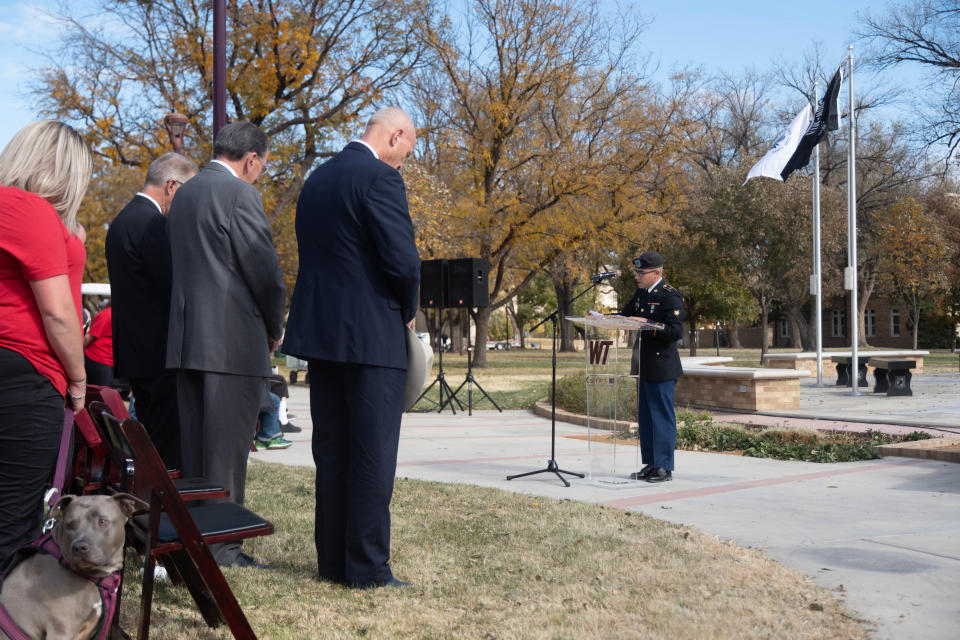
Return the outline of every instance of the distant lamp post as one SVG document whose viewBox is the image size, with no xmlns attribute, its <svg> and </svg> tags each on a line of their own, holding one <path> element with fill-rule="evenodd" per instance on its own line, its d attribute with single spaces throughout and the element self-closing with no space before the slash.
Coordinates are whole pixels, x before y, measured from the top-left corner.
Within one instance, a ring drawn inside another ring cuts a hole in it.
<svg viewBox="0 0 960 640">
<path fill-rule="evenodd" d="M 163 119 L 164 125 L 168 133 L 171 145 L 172 145 L 174 152 L 182 154 L 184 129 L 189 121 L 186 115 L 178 113 L 167 113 Z"/>
</svg>

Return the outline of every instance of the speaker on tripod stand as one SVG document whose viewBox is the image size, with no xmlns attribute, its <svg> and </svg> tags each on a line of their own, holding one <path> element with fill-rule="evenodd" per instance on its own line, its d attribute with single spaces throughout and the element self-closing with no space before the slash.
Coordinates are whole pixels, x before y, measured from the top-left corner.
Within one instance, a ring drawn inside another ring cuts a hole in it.
<svg viewBox="0 0 960 640">
<path fill-rule="evenodd" d="M 450 402 L 457 400 L 457 396 L 466 384 L 468 413 L 472 416 L 473 385 L 477 388 L 480 392 L 499 412 L 503 411 L 475 379 L 472 373 L 472 349 L 469 343 L 470 332 L 469 327 L 470 309 L 489 307 L 488 263 L 485 259 L 471 258 L 448 260 L 447 303 L 450 308 L 465 308 L 467 317 L 468 355 L 467 359 L 468 369 L 465 379 L 452 394 Z"/>
<path fill-rule="evenodd" d="M 426 310 L 433 309 L 436 315 L 438 330 L 438 375 L 422 393 L 412 406 L 416 405 L 422 399 L 428 396 L 429 392 L 436 386 L 439 391 L 438 412 L 442 412 L 443 408 L 449 403 L 451 411 L 455 414 L 454 402 L 463 410 L 462 404 L 455 398 L 452 390 L 446 380 L 443 368 L 442 317 L 443 310 L 446 306 L 447 296 L 448 260 L 444 259 L 422 261 L 421 269 L 420 306 Z"/>
</svg>

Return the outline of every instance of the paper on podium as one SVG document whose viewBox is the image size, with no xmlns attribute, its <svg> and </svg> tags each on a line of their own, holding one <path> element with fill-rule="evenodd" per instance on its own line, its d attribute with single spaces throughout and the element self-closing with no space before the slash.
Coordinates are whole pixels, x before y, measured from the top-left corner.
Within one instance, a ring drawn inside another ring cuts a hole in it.
<svg viewBox="0 0 960 640">
<path fill-rule="evenodd" d="M 623 316 L 618 314 L 601 314 L 591 311 L 589 315 L 585 316 L 567 316 L 565 320 L 588 327 L 594 327 L 604 329 L 646 330 L 665 329 L 664 323 L 653 322 L 634 317 Z"/>
</svg>

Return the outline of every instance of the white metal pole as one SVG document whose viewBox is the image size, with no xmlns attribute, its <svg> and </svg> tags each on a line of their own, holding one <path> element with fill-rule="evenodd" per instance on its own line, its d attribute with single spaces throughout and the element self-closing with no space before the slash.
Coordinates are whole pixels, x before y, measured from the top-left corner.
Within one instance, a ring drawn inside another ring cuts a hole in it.
<svg viewBox="0 0 960 640">
<path fill-rule="evenodd" d="M 821 264 L 821 247 L 820 228 L 821 224 L 820 199 L 820 177 L 819 144 L 814 147 L 813 204 L 813 245 L 814 261 L 813 268 L 814 272 L 813 293 L 815 297 L 815 321 L 817 386 L 822 386 L 822 287 Z M 818 82 L 815 82 L 813 94 L 816 102 Z"/>
<path fill-rule="evenodd" d="M 852 353 L 851 374 L 853 395 L 859 395 L 858 355 L 858 292 L 856 226 L 856 134 L 854 104 L 853 60 L 853 45 L 848 46 L 849 135 L 848 180 L 848 257 L 851 289 L 850 304 L 851 349 Z"/>
</svg>

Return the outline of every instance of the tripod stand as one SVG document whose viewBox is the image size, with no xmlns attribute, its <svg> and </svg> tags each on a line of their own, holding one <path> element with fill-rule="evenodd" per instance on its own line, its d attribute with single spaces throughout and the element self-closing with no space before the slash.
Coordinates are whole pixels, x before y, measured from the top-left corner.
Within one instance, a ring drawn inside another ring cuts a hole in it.
<svg viewBox="0 0 960 640">
<path fill-rule="evenodd" d="M 414 406 L 429 393 L 434 386 L 438 386 L 439 390 L 438 413 L 442 412 L 443 408 L 449 403 L 451 411 L 455 416 L 456 411 L 453 405 L 454 401 L 463 411 L 463 405 L 456 398 L 449 385 L 446 381 L 443 369 L 443 352 L 444 348 L 441 336 L 442 323 L 438 321 L 438 375 L 417 399 L 413 406 Z M 437 317 L 439 320 L 441 310 L 437 310 Z M 468 364 L 469 362 L 469 353 L 468 355 Z"/>
<path fill-rule="evenodd" d="M 567 488 L 571 484 L 560 474 L 565 474 L 585 478 L 584 474 L 560 469 L 556 461 L 555 449 L 556 445 L 556 372 L 557 350 L 556 343 L 559 307 L 546 318 L 531 329 L 531 333 L 550 319 L 552 323 L 553 332 L 552 347 L 552 369 L 551 392 L 551 457 L 547 464 L 546 468 L 514 475 L 506 476 L 507 481 L 517 478 L 549 472 L 555 473 Z M 571 304 L 580 297 L 597 286 L 598 280 L 571 300 Z"/>
<path fill-rule="evenodd" d="M 465 379 L 458 387 L 446 402 L 451 402 L 451 410 L 452 408 L 452 401 L 455 400 L 457 395 L 465 385 L 467 385 L 468 403 L 468 415 L 472 415 L 472 386 L 475 385 L 480 392 L 498 411 L 502 412 L 502 410 L 492 398 L 485 391 L 475 379 L 472 373 L 472 348 L 469 344 L 469 338 L 470 334 L 469 327 L 469 310 L 467 310 L 467 337 L 468 341 L 467 354 L 468 371 Z M 442 411 L 443 407 L 442 404 L 440 410 Z"/>
</svg>

